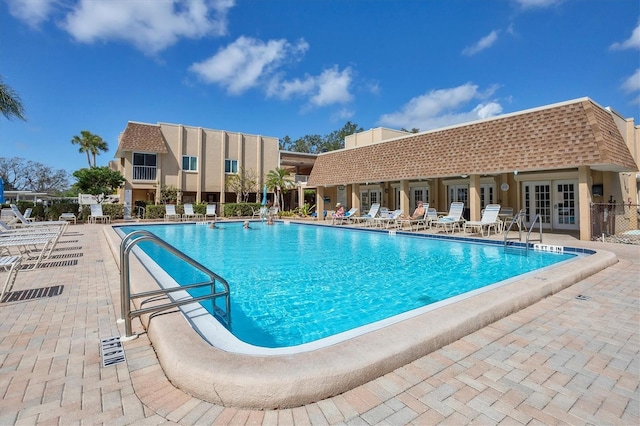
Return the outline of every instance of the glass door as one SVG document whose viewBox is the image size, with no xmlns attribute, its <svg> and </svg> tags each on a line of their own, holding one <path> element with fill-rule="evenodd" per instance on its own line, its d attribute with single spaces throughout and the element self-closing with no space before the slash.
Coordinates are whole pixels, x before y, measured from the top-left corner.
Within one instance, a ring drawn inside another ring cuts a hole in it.
<svg viewBox="0 0 640 426">
<path fill-rule="evenodd" d="M 541 181 L 539 182 L 523 182 L 523 207 L 525 211 L 525 222 L 528 228 L 529 227 L 536 214 L 539 214 L 544 228 L 551 228 L 551 222 L 552 213 L 551 204 L 551 183 L 547 181 Z"/>
<path fill-rule="evenodd" d="M 561 181 L 553 181 L 554 191 L 554 206 L 553 225 L 554 229 L 579 229 L 579 211 L 577 199 L 577 181 L 573 180 L 565 180 Z"/>
<path fill-rule="evenodd" d="M 381 198 L 382 192 L 379 190 L 371 190 L 365 189 L 360 191 L 360 197 L 361 209 L 362 215 L 369 211 L 371 205 L 377 203 L 381 203 Z"/>
</svg>

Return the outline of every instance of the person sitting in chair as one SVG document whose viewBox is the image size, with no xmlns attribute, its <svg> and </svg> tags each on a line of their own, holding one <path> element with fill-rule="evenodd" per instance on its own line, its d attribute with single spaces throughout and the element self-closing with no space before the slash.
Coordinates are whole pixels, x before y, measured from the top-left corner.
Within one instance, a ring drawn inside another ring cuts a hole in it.
<svg viewBox="0 0 640 426">
<path fill-rule="evenodd" d="M 334 214 L 333 213 L 333 217 L 344 217 L 345 213 L 344 207 L 340 204 L 342 203 L 337 203 L 335 207 L 336 207 L 336 210 Z"/>
<path fill-rule="evenodd" d="M 423 218 L 425 214 L 425 211 L 424 206 L 422 201 L 417 201 L 417 206 L 412 215 L 410 219 L 414 220 Z"/>
</svg>

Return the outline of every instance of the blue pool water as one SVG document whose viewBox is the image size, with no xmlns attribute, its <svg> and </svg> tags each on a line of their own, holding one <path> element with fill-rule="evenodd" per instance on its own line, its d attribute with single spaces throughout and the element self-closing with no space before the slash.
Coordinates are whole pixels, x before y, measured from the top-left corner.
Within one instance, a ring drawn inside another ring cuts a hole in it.
<svg viewBox="0 0 640 426">
<path fill-rule="evenodd" d="M 146 228 L 229 281 L 231 292 L 232 333 L 241 340 L 252 345 L 273 348 L 300 345 L 378 321 L 569 259 L 575 255 L 528 251 L 528 256 L 506 252 L 502 246 L 465 243 L 445 240 L 330 227 L 277 223 L 272 226 L 253 221 L 250 229 L 243 229 L 242 223 L 218 223 L 216 229 L 194 224 L 127 226 L 119 228 L 126 233 Z M 201 274 L 157 247 L 145 242 L 139 246 L 181 285 L 202 280 Z"/>
</svg>

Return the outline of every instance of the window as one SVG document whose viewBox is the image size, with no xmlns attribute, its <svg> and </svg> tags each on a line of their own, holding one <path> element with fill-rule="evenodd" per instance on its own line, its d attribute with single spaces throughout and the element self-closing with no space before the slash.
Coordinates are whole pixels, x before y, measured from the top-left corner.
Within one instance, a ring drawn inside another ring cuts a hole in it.
<svg viewBox="0 0 640 426">
<path fill-rule="evenodd" d="M 238 162 L 239 161 L 235 160 L 226 159 L 225 162 L 225 173 L 237 173 L 238 169 Z"/>
<path fill-rule="evenodd" d="M 157 163 L 157 154 L 139 153 L 133 152 L 133 180 L 156 181 L 157 171 L 156 165 Z"/>
<path fill-rule="evenodd" d="M 133 153 L 133 166 L 143 166 L 156 167 L 156 160 L 157 154 Z"/>
<path fill-rule="evenodd" d="M 182 169 L 185 171 L 197 171 L 197 157 L 191 156 L 183 156 L 182 159 Z"/>
</svg>

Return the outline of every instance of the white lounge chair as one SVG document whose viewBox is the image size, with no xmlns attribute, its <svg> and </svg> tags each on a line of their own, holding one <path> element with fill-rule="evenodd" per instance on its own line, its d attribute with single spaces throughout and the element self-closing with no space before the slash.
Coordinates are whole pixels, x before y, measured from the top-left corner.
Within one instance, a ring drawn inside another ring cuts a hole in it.
<svg viewBox="0 0 640 426">
<path fill-rule="evenodd" d="M 166 204 L 165 207 L 165 213 L 164 220 L 165 222 L 171 220 L 180 221 L 181 217 L 181 215 L 176 213 L 176 209 L 174 204 Z"/>
<path fill-rule="evenodd" d="M 450 207 L 449 214 L 440 218 L 436 221 L 432 222 L 432 226 L 435 225 L 436 229 L 442 227 L 445 232 L 454 231 L 456 227 L 460 230 L 460 226 L 463 221 L 462 215 L 464 210 L 464 203 L 460 202 L 452 202 Z"/>
<path fill-rule="evenodd" d="M 91 212 L 88 218 L 89 223 L 97 223 L 98 219 L 102 223 L 111 223 L 111 217 L 103 213 L 102 204 L 91 204 L 90 207 Z"/>
<path fill-rule="evenodd" d="M 409 226 L 409 230 L 413 232 L 413 226 L 416 225 L 416 231 L 418 231 L 420 224 L 425 224 L 427 216 L 429 205 L 428 203 L 423 203 L 424 213 L 421 217 L 413 218 L 402 218 L 397 220 L 397 224 L 398 228 L 403 229 L 407 225 Z"/>
<path fill-rule="evenodd" d="M 10 204 L 11 209 L 16 219 L 15 223 L 8 223 L 12 227 L 36 227 L 45 226 L 60 225 L 66 221 L 53 221 L 33 222 L 24 217 L 24 216 L 20 211 L 18 207 L 14 204 Z"/>
<path fill-rule="evenodd" d="M 22 257 L 14 255 L 12 256 L 4 256 L 0 257 L 0 267 L 9 273 L 0 293 L 0 302 L 3 300 L 4 296 L 7 291 L 11 291 L 21 265 Z"/>
<path fill-rule="evenodd" d="M 68 226 L 68 222 L 65 221 L 62 225 L 31 227 L 7 230 L 3 229 L 0 233 L 0 253 L 4 256 L 9 256 L 13 255 L 12 251 L 17 250 L 21 256 L 26 256 L 30 259 L 36 259 L 35 264 L 31 265 L 31 268 L 37 268 L 42 260 L 50 256 L 60 238 Z"/>
<path fill-rule="evenodd" d="M 203 219 L 204 215 L 195 212 L 193 208 L 193 204 L 189 203 L 185 203 L 183 206 L 184 210 L 184 214 L 182 216 L 182 220 L 186 221 L 192 219 L 197 221 L 199 219 Z"/>
<path fill-rule="evenodd" d="M 427 210 L 426 217 L 425 221 L 423 225 L 425 230 L 428 228 L 431 228 L 432 223 L 438 220 L 438 216 L 437 211 L 435 208 L 428 208 Z"/>
<path fill-rule="evenodd" d="M 392 212 L 386 216 L 382 216 L 374 218 L 373 221 L 376 227 L 386 228 L 388 229 L 392 226 L 397 227 L 397 221 L 404 212 L 404 209 L 397 209 Z"/>
<path fill-rule="evenodd" d="M 363 223 L 366 225 L 370 223 L 372 219 L 378 216 L 378 212 L 380 208 L 380 203 L 373 203 L 370 208 L 368 212 L 365 215 L 357 217 L 353 217 L 353 220 L 357 223 Z"/>
<path fill-rule="evenodd" d="M 333 218 L 333 223 L 338 224 L 342 224 L 346 222 L 348 223 L 351 222 L 357 212 L 358 208 L 352 207 L 351 209 L 344 214 L 344 216 L 340 216 L 336 217 Z"/>
<path fill-rule="evenodd" d="M 216 208 L 216 204 L 207 204 L 206 209 L 206 213 L 205 213 L 204 218 L 206 221 L 209 217 L 213 217 L 214 221 L 217 217 Z"/>
<path fill-rule="evenodd" d="M 33 208 L 27 208 L 24 213 L 24 217 L 30 222 L 33 222 L 35 218 L 31 217 L 32 209 Z"/>
<path fill-rule="evenodd" d="M 464 224 L 464 232 L 466 233 L 468 229 L 474 231 L 480 228 L 481 235 L 484 236 L 484 230 L 486 227 L 489 237 L 491 228 L 493 228 L 495 235 L 501 231 L 501 222 L 498 216 L 500 212 L 500 204 L 490 204 L 485 207 L 480 221 L 466 221 Z"/>
</svg>

